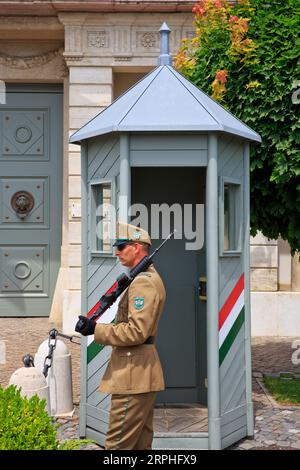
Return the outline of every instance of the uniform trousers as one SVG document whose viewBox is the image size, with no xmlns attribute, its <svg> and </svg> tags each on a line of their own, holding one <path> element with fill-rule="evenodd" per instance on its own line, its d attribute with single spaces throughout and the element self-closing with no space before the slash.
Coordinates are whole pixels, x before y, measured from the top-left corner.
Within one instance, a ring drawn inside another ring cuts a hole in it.
<svg viewBox="0 0 300 470">
<path fill-rule="evenodd" d="M 156 392 L 148 392 L 148 393 L 124 395 L 116 394 L 112 395 L 110 415 L 109 428 L 106 435 L 105 450 L 148 450 L 152 448 L 153 430 L 153 414 L 156 396 Z"/>
</svg>

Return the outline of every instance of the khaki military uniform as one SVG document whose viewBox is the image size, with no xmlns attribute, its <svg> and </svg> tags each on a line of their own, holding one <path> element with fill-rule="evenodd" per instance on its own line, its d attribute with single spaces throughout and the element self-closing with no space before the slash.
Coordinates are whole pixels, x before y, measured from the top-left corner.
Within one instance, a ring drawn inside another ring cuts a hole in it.
<svg viewBox="0 0 300 470">
<path fill-rule="evenodd" d="M 97 324 L 95 331 L 95 342 L 113 346 L 111 358 L 99 388 L 100 392 L 112 393 L 112 402 L 109 428 L 106 438 L 106 449 L 151 449 L 153 434 L 153 411 L 156 392 L 164 389 L 164 380 L 161 366 L 155 344 L 148 344 L 157 333 L 159 319 L 164 306 L 166 294 L 163 282 L 152 264 L 146 272 L 139 274 L 124 293 L 120 300 L 115 324 Z"/>
</svg>

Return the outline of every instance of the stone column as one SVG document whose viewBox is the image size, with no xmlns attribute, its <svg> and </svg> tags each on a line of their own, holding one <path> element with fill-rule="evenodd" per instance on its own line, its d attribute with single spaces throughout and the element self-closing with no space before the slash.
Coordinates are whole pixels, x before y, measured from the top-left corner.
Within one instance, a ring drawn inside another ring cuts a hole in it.
<svg viewBox="0 0 300 470">
<path fill-rule="evenodd" d="M 92 64 L 84 57 L 83 48 L 84 37 L 86 32 L 82 25 L 84 21 L 85 14 L 72 15 L 72 24 L 68 24 L 69 17 L 65 19 L 65 42 L 66 46 L 64 54 L 69 71 L 69 88 L 68 92 L 69 100 L 69 123 L 68 134 L 71 135 L 112 102 L 112 88 L 113 84 L 112 67 L 97 65 L 97 61 L 93 60 Z M 68 238 L 66 247 L 68 262 L 68 281 L 65 286 L 63 305 L 63 333 L 72 334 L 77 315 L 81 313 L 81 301 L 80 297 L 81 285 L 81 158 L 79 145 L 69 144 L 68 153 L 68 196 L 67 200 L 68 210 Z"/>
<path fill-rule="evenodd" d="M 278 240 L 278 283 L 280 291 L 290 291 L 291 289 L 292 262 L 292 258 L 290 252 L 290 247 L 287 241 L 280 238 Z"/>
<path fill-rule="evenodd" d="M 300 268 L 299 253 L 297 253 L 292 259 L 292 291 L 296 292 L 300 292 Z"/>
<path fill-rule="evenodd" d="M 70 73 L 69 94 L 69 135 L 73 134 L 78 129 L 112 102 L 112 67 L 83 66 L 77 61 L 71 60 L 68 64 Z M 68 198 L 69 217 L 68 222 L 69 228 L 68 251 L 69 271 L 68 276 L 69 280 L 68 291 L 65 291 L 64 300 L 64 311 L 63 330 L 69 333 L 72 329 L 74 314 L 80 313 L 81 263 L 81 189 L 80 145 L 69 144 L 69 172 L 68 183 L 69 187 Z"/>
<path fill-rule="evenodd" d="M 251 291 L 278 291 L 278 244 L 277 240 L 269 240 L 260 233 L 259 232 L 255 238 L 251 237 L 250 244 L 250 254 L 251 276 Z"/>
</svg>

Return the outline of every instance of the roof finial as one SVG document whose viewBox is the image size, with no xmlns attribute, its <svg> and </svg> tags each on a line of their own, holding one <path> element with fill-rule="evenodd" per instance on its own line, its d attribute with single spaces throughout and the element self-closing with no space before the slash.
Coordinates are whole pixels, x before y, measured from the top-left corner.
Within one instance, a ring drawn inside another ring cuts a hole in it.
<svg viewBox="0 0 300 470">
<path fill-rule="evenodd" d="M 160 55 L 158 59 L 158 64 L 159 66 L 166 65 L 172 65 L 172 59 L 169 53 L 169 35 L 171 31 L 166 23 L 164 22 L 160 28 Z"/>
</svg>

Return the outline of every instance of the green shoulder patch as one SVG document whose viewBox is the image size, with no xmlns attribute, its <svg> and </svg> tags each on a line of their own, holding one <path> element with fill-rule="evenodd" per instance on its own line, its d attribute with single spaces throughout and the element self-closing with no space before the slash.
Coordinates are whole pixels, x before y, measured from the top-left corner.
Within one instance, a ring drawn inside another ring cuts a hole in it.
<svg viewBox="0 0 300 470">
<path fill-rule="evenodd" d="M 135 309 L 140 310 L 143 308 L 144 304 L 144 297 L 134 297 L 134 305 Z"/>
</svg>

